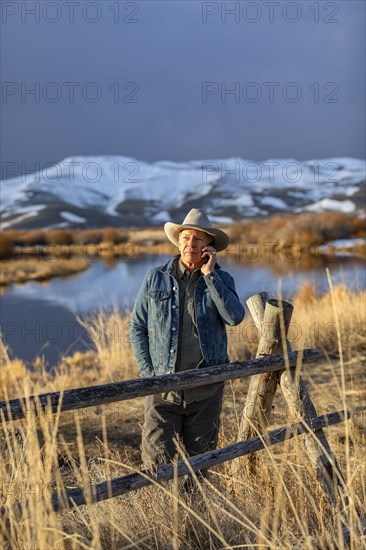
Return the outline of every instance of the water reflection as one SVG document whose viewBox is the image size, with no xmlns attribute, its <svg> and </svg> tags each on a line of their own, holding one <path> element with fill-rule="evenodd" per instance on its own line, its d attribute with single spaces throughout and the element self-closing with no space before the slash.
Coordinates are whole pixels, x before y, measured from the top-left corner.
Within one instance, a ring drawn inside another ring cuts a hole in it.
<svg viewBox="0 0 366 550">
<path fill-rule="evenodd" d="M 144 276 L 148 270 L 166 262 L 170 256 L 147 255 L 136 261 L 96 262 L 86 271 L 63 278 L 52 279 L 46 283 L 29 282 L 21 285 L 14 285 L 3 290 L 0 298 L 1 312 L 1 330 L 5 340 L 13 350 L 15 355 L 31 362 L 40 352 L 50 364 L 56 364 L 62 354 L 70 354 L 76 350 L 90 347 L 84 331 L 77 322 L 76 315 L 84 315 L 100 308 L 109 309 L 115 302 L 122 308 L 132 307 L 138 290 Z M 284 299 L 290 299 L 302 282 L 312 283 L 320 291 L 328 290 L 328 282 L 323 263 L 320 259 L 304 259 L 304 263 L 283 261 L 260 265 L 256 261 L 243 264 L 235 262 L 235 258 L 221 258 L 219 262 L 222 268 L 227 270 L 233 275 L 239 297 L 243 302 L 254 293 L 265 290 L 276 296 L 280 280 Z M 337 263 L 333 261 L 329 265 L 333 283 L 346 282 L 350 288 L 357 289 L 364 288 L 366 284 L 363 262 L 352 261 Z"/>
<path fill-rule="evenodd" d="M 17 297 L 36 302 L 46 302 L 59 305 L 76 314 L 86 313 L 97 309 L 110 307 L 115 301 L 122 307 L 132 307 L 139 286 L 146 272 L 160 263 L 163 258 L 152 255 L 139 261 L 110 263 L 99 261 L 92 264 L 90 268 L 78 274 L 66 277 L 52 279 L 46 288 L 42 284 L 35 282 L 30 282 L 23 285 L 14 285 L 5 292 L 3 298 Z M 167 261 L 168 256 L 162 260 Z"/>
</svg>

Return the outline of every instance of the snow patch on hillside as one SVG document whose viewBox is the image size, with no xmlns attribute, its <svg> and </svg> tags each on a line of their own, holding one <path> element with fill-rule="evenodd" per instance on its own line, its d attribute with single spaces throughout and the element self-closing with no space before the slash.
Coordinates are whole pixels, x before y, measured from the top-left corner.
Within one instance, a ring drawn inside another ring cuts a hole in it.
<svg viewBox="0 0 366 550">
<path fill-rule="evenodd" d="M 313 212 L 336 211 L 351 213 L 356 211 L 356 206 L 352 199 L 366 179 L 365 161 L 351 158 L 335 158 L 301 161 L 289 158 L 268 160 L 259 162 L 238 158 L 180 162 L 162 161 L 151 163 L 124 156 L 105 156 L 85 157 L 77 156 L 67 158 L 46 170 L 1 181 L 1 210 L 4 220 L 2 228 L 14 226 L 28 217 L 34 217 L 42 210 L 40 221 L 52 226 L 65 220 L 69 223 L 91 225 L 97 223 L 136 224 L 136 219 L 157 224 L 170 220 L 177 221 L 183 211 L 198 205 L 206 210 L 209 216 L 219 219 L 239 220 L 248 217 L 277 212 L 309 211 Z M 72 207 L 78 210 L 78 215 L 71 213 Z M 47 207 L 50 213 L 47 219 Z"/>
</svg>

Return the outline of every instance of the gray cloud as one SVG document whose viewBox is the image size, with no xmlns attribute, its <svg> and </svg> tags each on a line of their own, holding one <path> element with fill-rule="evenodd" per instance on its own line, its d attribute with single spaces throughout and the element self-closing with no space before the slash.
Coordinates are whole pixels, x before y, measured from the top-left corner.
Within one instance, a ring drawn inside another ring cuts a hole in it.
<svg viewBox="0 0 366 550">
<path fill-rule="evenodd" d="M 37 24 L 29 14 L 22 23 L 20 13 L 3 17 L 1 62 L 3 83 L 15 83 L 20 91 L 2 99 L 3 129 L 2 162 L 24 162 L 30 169 L 36 161 L 42 164 L 72 155 L 121 154 L 152 161 L 162 159 L 181 160 L 239 156 L 256 159 L 287 157 L 301 159 L 340 156 L 363 157 L 365 144 L 364 101 L 364 3 L 356 1 L 324 2 L 280 2 L 273 23 L 269 22 L 267 3 L 258 2 L 263 14 L 255 24 L 244 20 L 242 13 L 253 19 L 255 13 L 249 2 L 240 2 L 240 21 L 227 14 L 226 23 L 221 21 L 221 2 L 162 2 L 154 1 L 120 2 L 120 22 L 113 23 L 115 2 L 84 2 L 75 3 L 75 22 L 70 24 L 64 1 L 59 3 L 62 14 L 60 21 L 52 23 L 48 20 L 56 15 L 51 5 Z M 88 3 L 89 17 L 93 17 L 93 3 L 98 5 L 102 14 L 100 21 L 91 24 L 79 15 Z M 32 96 L 21 96 L 21 85 L 31 87 L 36 81 L 40 87 L 40 100 L 37 104 Z M 217 92 L 206 96 L 206 102 L 202 102 L 202 85 L 209 81 Z M 69 102 L 67 82 L 77 82 L 74 103 Z M 283 13 L 293 19 L 296 5 L 301 12 L 301 19 L 295 23 L 286 22 Z M 218 8 L 218 13 L 207 17 L 207 23 L 202 22 L 202 10 Z M 59 90 L 63 91 L 60 100 L 53 103 L 46 99 Z M 314 21 L 315 13 L 309 7 L 319 3 L 319 24 Z M 99 91 L 103 94 L 94 104 L 85 99 Z M 239 97 L 224 93 L 239 85 Z M 273 82 L 274 100 L 269 102 L 269 82 Z M 118 87 L 113 83 L 119 83 L 119 103 L 113 101 Z M 250 101 L 256 92 L 263 94 L 257 102 Z M 301 93 L 301 99 L 291 102 L 295 93 Z M 228 9 L 235 7 L 236 2 L 225 2 Z M 2 2 L 9 7 L 21 2 Z M 137 19 L 136 24 L 122 20 Z M 326 23 L 326 18 L 340 21 Z M 28 6 L 38 3 L 29 1 Z"/>
</svg>

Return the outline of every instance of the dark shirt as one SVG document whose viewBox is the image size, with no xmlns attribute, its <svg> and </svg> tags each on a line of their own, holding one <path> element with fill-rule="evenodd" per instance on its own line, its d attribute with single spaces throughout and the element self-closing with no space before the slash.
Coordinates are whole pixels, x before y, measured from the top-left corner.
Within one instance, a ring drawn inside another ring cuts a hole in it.
<svg viewBox="0 0 366 550">
<path fill-rule="evenodd" d="M 194 304 L 194 295 L 197 282 L 202 273 L 200 267 L 190 273 L 179 258 L 174 262 L 173 269 L 173 274 L 179 285 L 179 323 L 178 346 L 178 353 L 175 368 L 175 372 L 181 372 L 195 368 L 203 358 L 198 334 Z M 180 404 L 183 402 L 189 403 L 206 399 L 213 396 L 224 384 L 221 382 L 211 384 L 163 394 L 163 398 L 168 401 Z"/>
</svg>

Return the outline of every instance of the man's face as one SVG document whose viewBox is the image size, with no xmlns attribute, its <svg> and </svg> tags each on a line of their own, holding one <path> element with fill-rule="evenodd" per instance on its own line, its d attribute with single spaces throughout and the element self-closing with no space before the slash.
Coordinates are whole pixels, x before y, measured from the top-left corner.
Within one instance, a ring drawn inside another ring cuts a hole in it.
<svg viewBox="0 0 366 550">
<path fill-rule="evenodd" d="M 187 229 L 183 230 L 179 233 L 178 244 L 179 252 L 180 252 L 183 263 L 192 264 L 199 264 L 202 259 L 202 249 L 209 244 L 212 240 L 211 236 L 204 232 L 199 230 Z"/>
</svg>

